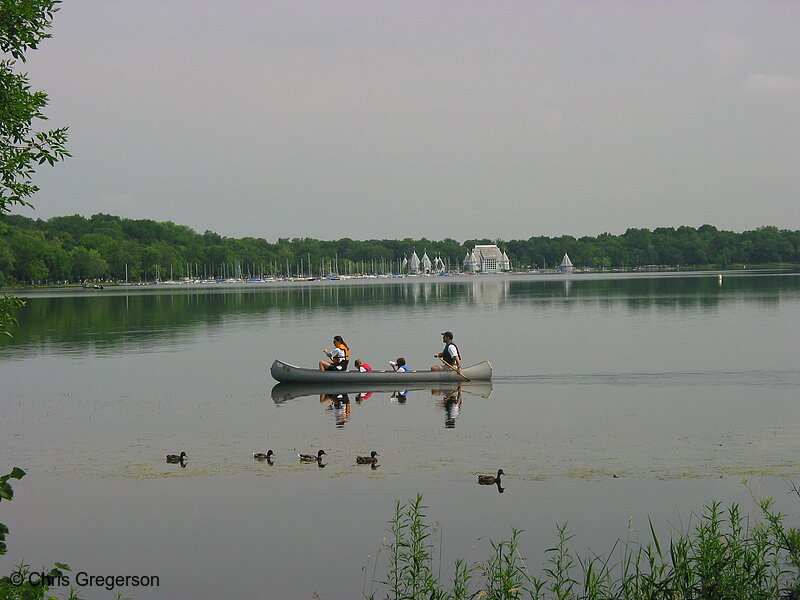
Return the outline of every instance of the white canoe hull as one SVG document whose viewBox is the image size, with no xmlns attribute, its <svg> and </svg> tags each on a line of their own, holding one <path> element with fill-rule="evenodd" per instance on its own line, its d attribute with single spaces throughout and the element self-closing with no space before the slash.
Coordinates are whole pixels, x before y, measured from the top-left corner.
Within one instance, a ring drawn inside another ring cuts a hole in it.
<svg viewBox="0 0 800 600">
<path fill-rule="evenodd" d="M 341 372 L 337 371 L 321 371 L 317 369 L 298 367 L 276 359 L 270 368 L 272 377 L 280 382 L 295 383 L 346 383 L 373 384 L 415 382 L 464 382 L 468 379 L 472 381 L 490 381 L 492 376 L 492 368 L 489 362 L 485 361 L 462 369 L 463 377 L 446 367 L 442 371 L 414 370 L 407 372 L 396 372 L 392 370 L 365 372 L 361 372 L 353 370 Z"/>
</svg>

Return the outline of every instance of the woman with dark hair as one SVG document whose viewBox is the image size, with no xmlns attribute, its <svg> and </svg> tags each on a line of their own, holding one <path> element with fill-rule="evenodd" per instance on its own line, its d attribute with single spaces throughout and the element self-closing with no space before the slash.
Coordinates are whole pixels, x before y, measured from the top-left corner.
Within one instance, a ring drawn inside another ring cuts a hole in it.
<svg viewBox="0 0 800 600">
<path fill-rule="evenodd" d="M 321 360 L 319 363 L 319 369 L 322 371 L 346 371 L 348 366 L 350 354 L 350 350 L 341 336 L 337 335 L 333 339 L 334 348 L 330 352 L 327 348 L 323 349 L 323 353 L 329 357 L 330 361 Z"/>
</svg>

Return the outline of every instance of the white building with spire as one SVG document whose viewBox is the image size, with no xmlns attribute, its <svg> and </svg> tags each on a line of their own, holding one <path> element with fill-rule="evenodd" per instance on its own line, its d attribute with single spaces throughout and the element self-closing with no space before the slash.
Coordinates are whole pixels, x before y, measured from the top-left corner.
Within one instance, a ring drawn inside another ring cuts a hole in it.
<svg viewBox="0 0 800 600">
<path fill-rule="evenodd" d="M 430 273 L 432 269 L 432 264 L 426 252 L 423 255 L 421 264 L 423 273 Z"/>
<path fill-rule="evenodd" d="M 438 255 L 433 262 L 433 272 L 438 273 L 443 273 L 447 270 L 444 261 Z"/>
<path fill-rule="evenodd" d="M 463 261 L 463 269 L 466 271 L 470 271 L 472 272 L 477 271 L 477 263 L 475 258 L 473 261 L 473 253 L 467 252 Z"/>
<path fill-rule="evenodd" d="M 485 273 L 496 273 L 511 270 L 510 261 L 506 253 L 500 250 L 498 246 L 494 245 L 476 245 L 470 254 L 469 251 L 464 260 L 463 267 L 465 271 Z"/>
<path fill-rule="evenodd" d="M 574 266 L 566 252 L 560 264 L 559 270 L 566 272 L 574 272 Z"/>
<path fill-rule="evenodd" d="M 414 250 L 408 263 L 409 273 L 420 274 L 420 261 L 418 256 Z"/>
</svg>

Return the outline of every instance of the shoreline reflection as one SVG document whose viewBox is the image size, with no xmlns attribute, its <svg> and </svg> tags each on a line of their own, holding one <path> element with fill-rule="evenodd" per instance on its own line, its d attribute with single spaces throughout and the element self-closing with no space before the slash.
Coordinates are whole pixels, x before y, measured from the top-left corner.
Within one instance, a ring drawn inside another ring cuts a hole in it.
<svg viewBox="0 0 800 600">
<path fill-rule="evenodd" d="M 565 306 L 608 307 L 618 304 L 635 313 L 657 312 L 670 313 L 680 309 L 711 313 L 725 306 L 743 302 L 774 306 L 800 295 L 800 275 L 795 272 L 727 272 L 721 287 L 717 273 L 596 274 L 548 276 L 543 275 L 445 278 L 434 280 L 388 280 L 378 283 L 347 283 L 309 287 L 199 288 L 106 289 L 89 295 L 71 290 L 13 290 L 29 298 L 27 304 L 18 313 L 19 326 L 15 328 L 13 353 L 0 343 L 0 355 L 7 359 L 18 359 L 38 354 L 115 355 L 122 349 L 127 352 L 149 352 L 155 345 L 165 348 L 176 347 L 200 331 L 219 332 L 234 322 L 247 325 L 264 324 L 265 315 L 304 316 L 336 310 L 348 313 L 367 307 L 411 307 L 446 305 L 450 307 L 516 307 L 532 305 L 541 310 L 562 310 Z"/>
</svg>

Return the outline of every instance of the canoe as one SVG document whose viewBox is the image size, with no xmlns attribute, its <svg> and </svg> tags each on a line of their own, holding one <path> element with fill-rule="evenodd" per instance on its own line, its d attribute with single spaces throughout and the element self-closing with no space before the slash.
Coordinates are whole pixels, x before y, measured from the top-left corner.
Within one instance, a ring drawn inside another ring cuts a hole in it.
<svg viewBox="0 0 800 600">
<path fill-rule="evenodd" d="M 457 373 L 445 367 L 443 371 L 415 370 L 404 372 L 396 372 L 392 370 L 361 372 L 353 370 L 345 371 L 321 371 L 317 369 L 298 367 L 276 359 L 270 369 L 272 377 L 280 382 L 297 383 L 355 383 L 362 384 L 385 383 L 395 383 L 402 384 L 412 382 L 465 382 L 466 380 Z M 492 379 L 492 367 L 488 361 L 485 361 L 462 369 L 462 374 L 471 381 L 487 381 Z"/>
<path fill-rule="evenodd" d="M 277 404 L 303 397 L 319 396 L 323 394 L 346 394 L 355 396 L 359 394 L 374 393 L 378 394 L 396 392 L 400 386 L 404 392 L 420 392 L 424 395 L 440 393 L 446 395 L 459 389 L 466 393 L 489 399 L 492 392 L 492 381 L 431 382 L 410 382 L 406 380 L 401 386 L 390 383 L 375 382 L 339 383 L 335 382 L 327 383 L 277 383 L 271 390 L 271 398 Z"/>
</svg>

